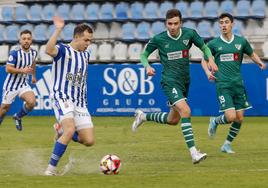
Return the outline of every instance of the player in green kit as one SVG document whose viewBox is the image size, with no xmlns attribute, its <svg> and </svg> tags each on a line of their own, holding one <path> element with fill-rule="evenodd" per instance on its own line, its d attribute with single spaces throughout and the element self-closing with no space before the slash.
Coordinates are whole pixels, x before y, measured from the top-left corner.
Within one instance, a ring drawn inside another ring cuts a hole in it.
<svg viewBox="0 0 268 188">
<path fill-rule="evenodd" d="M 141 55 L 141 61 L 146 69 L 147 75 L 152 76 L 155 74 L 155 69 L 148 64 L 148 56 L 157 49 L 159 50 L 160 60 L 163 67 L 161 81 L 162 89 L 167 97 L 170 108 L 169 114 L 165 112 L 153 113 L 149 113 L 145 114 L 142 110 L 136 110 L 135 115 L 136 117 L 132 125 L 132 130 L 136 131 L 139 126 L 145 121 L 154 121 L 162 124 L 177 125 L 181 119 L 181 127 L 184 138 L 191 155 L 193 164 L 198 163 L 206 158 L 207 154 L 206 153 L 202 153 L 196 149 L 194 139 L 191 122 L 191 112 L 186 100 L 190 83 L 189 66 L 189 50 L 193 44 L 200 48 L 209 58 L 208 64 L 213 71 L 217 71 L 217 67 L 214 61 L 211 53 L 209 49 L 205 44 L 202 38 L 198 35 L 196 31 L 188 28 L 182 27 L 182 19 L 180 11 L 176 9 L 170 9 L 166 15 L 166 26 L 168 30 L 154 36 L 148 43 L 144 51 Z"/>
<path fill-rule="evenodd" d="M 266 65 L 261 60 L 251 47 L 248 41 L 243 37 L 232 34 L 233 20 L 233 16 L 228 13 L 224 13 L 219 16 L 219 24 L 221 31 L 221 36 L 209 41 L 208 46 L 211 50 L 218 68 L 218 72 L 214 73 L 207 68 L 207 57 L 202 62 L 202 66 L 207 75 L 210 80 L 215 80 L 216 84 L 216 90 L 221 112 L 225 113 L 217 117 L 211 117 L 208 129 L 208 135 L 211 137 L 215 136 L 217 127 L 220 124 L 231 124 L 227 138 L 221 148 L 221 151 L 227 153 L 234 153 L 231 147 L 231 144 L 233 140 L 237 135 L 241 127 L 244 115 L 244 110 L 251 108 L 251 106 L 247 100 L 247 97 L 240 71 L 243 58 L 243 54 L 247 54 L 261 69 L 265 69 Z"/>
</svg>

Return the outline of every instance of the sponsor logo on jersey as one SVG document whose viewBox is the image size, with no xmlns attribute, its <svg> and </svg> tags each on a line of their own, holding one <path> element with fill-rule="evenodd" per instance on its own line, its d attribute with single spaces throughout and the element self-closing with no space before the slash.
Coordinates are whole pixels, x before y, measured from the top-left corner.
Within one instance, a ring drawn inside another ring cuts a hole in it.
<svg viewBox="0 0 268 188">
<path fill-rule="evenodd" d="M 239 51 L 241 48 L 241 44 L 235 44 L 235 46 Z"/>
<path fill-rule="evenodd" d="M 220 51 L 224 48 L 222 46 L 217 49 Z"/>
<path fill-rule="evenodd" d="M 168 60 L 174 60 L 183 58 L 187 58 L 189 53 L 189 51 L 187 50 L 181 50 L 183 51 L 178 51 L 167 53 Z"/>
<path fill-rule="evenodd" d="M 183 43 L 186 45 L 184 46 L 188 46 L 189 42 L 189 40 L 183 40 Z"/>
<path fill-rule="evenodd" d="M 169 48 L 169 44 L 165 44 L 164 47 L 165 48 Z"/>
<path fill-rule="evenodd" d="M 224 54 L 220 55 L 220 60 L 221 62 L 234 61 L 238 61 L 239 59 L 239 54 L 237 53 L 227 53 L 229 54 Z"/>
</svg>

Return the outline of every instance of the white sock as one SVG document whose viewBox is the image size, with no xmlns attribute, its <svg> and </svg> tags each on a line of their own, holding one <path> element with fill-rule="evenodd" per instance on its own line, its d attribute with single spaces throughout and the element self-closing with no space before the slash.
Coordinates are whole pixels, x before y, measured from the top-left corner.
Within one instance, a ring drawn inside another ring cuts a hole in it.
<svg viewBox="0 0 268 188">
<path fill-rule="evenodd" d="M 189 149 L 189 150 L 192 156 L 196 154 L 197 152 L 197 150 L 195 146 L 194 146 Z"/>
<path fill-rule="evenodd" d="M 227 140 L 223 143 L 226 144 L 231 144 L 231 142 Z"/>
<path fill-rule="evenodd" d="M 142 114 L 141 115 L 141 119 L 144 121 L 146 121 L 146 114 L 144 113 Z"/>
<path fill-rule="evenodd" d="M 48 171 L 53 172 L 56 170 L 56 167 L 50 164 L 49 164 L 47 168 Z"/>
</svg>

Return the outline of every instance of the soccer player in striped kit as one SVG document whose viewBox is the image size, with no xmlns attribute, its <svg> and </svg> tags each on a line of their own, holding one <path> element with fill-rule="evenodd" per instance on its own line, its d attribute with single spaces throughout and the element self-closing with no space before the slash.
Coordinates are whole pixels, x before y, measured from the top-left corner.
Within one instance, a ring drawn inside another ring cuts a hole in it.
<svg viewBox="0 0 268 188">
<path fill-rule="evenodd" d="M 22 108 L 18 112 L 14 114 L 13 118 L 15 122 L 17 130 L 22 131 L 22 118 L 30 112 L 34 107 L 36 102 L 35 95 L 31 88 L 29 84 L 29 75 L 33 75 L 31 80 L 33 84 L 36 83 L 35 70 L 36 65 L 35 60 L 37 56 L 37 51 L 31 48 L 32 40 L 32 35 L 31 31 L 27 30 L 21 31 L 19 41 L 20 45 L 17 49 L 10 51 L 8 60 L 6 64 L 6 68 L 7 76 L 3 86 L 2 99 L 2 103 L 0 109 L 0 125 L 3 120 L 5 115 L 9 110 L 11 105 L 14 101 L 17 95 L 24 101 Z"/>
<path fill-rule="evenodd" d="M 90 54 L 86 51 L 93 37 L 93 30 L 88 24 L 80 24 L 75 27 L 72 41 L 68 44 L 57 43 L 57 39 L 64 27 L 64 20 L 60 17 L 54 17 L 53 19 L 55 27 L 56 28 L 53 34 L 47 43 L 46 52 L 49 55 L 53 57 L 52 74 L 52 90 L 51 95 L 54 112 L 57 120 L 62 129 L 61 133 L 57 132 L 58 138 L 55 143 L 48 167 L 45 172 L 45 175 L 56 175 L 56 167 L 59 161 L 66 149 L 68 144 L 72 139 L 86 146 L 92 146 L 94 142 L 93 124 L 87 108 L 87 83 L 86 83 L 89 58 Z"/>
</svg>

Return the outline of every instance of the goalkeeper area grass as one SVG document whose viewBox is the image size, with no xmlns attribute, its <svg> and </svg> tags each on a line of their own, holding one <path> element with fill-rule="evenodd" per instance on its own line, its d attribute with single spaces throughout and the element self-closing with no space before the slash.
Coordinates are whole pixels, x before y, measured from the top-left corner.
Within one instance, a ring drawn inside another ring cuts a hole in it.
<svg viewBox="0 0 268 188">
<path fill-rule="evenodd" d="M 226 138 L 230 125 L 219 125 L 216 136 L 213 140 L 208 138 L 207 131 L 209 117 L 192 117 L 192 122 L 197 149 L 208 154 L 207 159 L 199 164 L 193 165 L 181 132 L 180 125 L 174 126 L 166 126 L 152 122 L 145 122 L 136 133 L 131 133 L 131 127 L 134 117 L 93 117 L 93 122 L 95 126 L 95 138 L 96 142 L 93 147 L 88 147 L 72 142 L 69 145 L 66 152 L 59 163 L 58 170 L 61 176 L 48 177 L 43 175 L 48 163 L 54 143 L 54 131 L 52 127 L 55 117 L 24 117 L 23 122 L 23 131 L 17 131 L 11 117 L 6 117 L 0 128 L 0 188 L 62 188 L 75 187 L 106 188 L 111 187 L 118 188 L 137 187 L 148 188 L 172 188 L 176 187 L 189 188 L 212 188 L 241 187 L 245 188 L 260 187 L 268 187 L 268 117 L 245 117 L 240 133 L 234 141 L 232 147 L 236 154 L 230 154 L 221 153 L 220 148 Z M 122 164 L 121 172 L 117 175 L 102 175 L 99 169 L 99 161 L 105 154 L 114 154 L 120 157 Z"/>
</svg>

